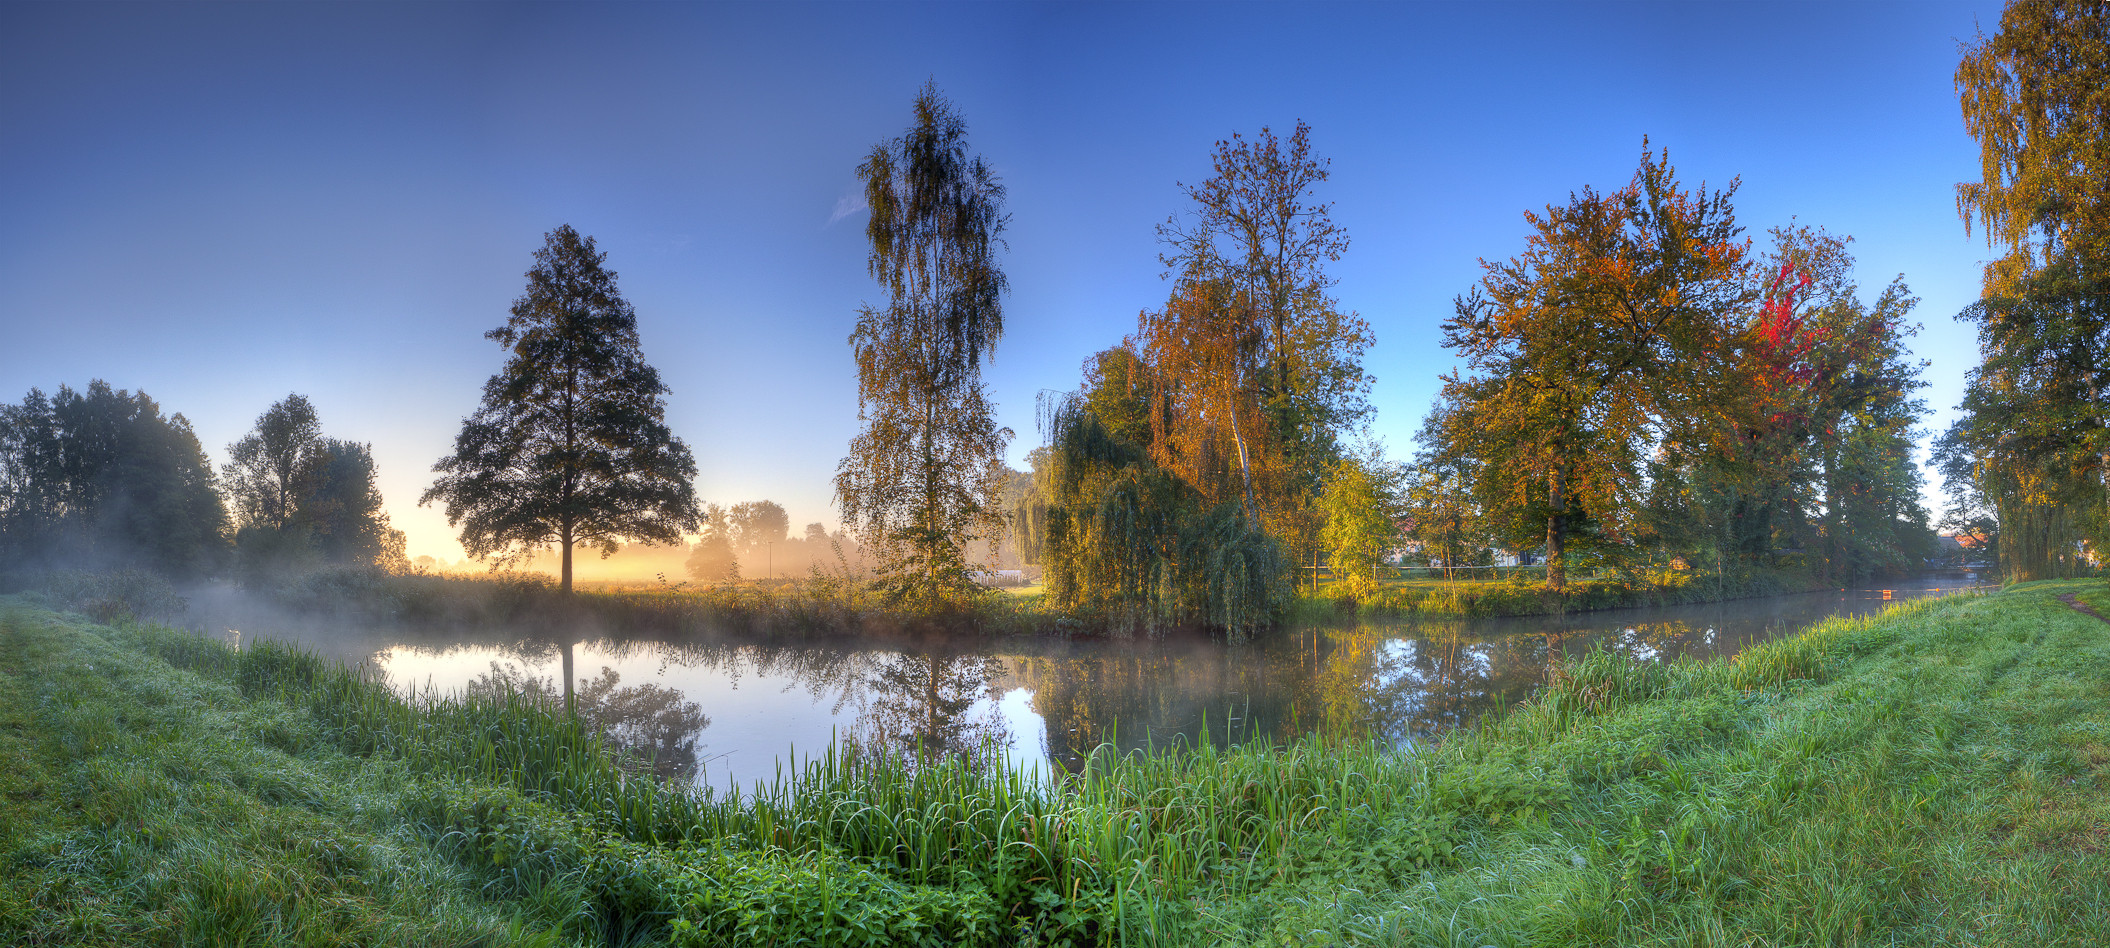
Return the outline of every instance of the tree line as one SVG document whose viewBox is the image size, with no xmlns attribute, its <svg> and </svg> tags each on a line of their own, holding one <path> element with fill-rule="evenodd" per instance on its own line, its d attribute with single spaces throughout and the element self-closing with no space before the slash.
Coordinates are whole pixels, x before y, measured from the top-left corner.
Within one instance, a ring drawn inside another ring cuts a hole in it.
<svg viewBox="0 0 2110 948">
<path fill-rule="evenodd" d="M 1978 328 L 1981 362 L 1970 374 L 1959 417 L 1938 439 L 1935 454 L 1950 499 L 1944 526 L 1992 545 L 2006 574 L 2022 580 L 2076 575 L 2094 567 L 2110 539 L 2110 4 L 2096 0 L 2021 0 L 2007 4 L 1994 37 L 1978 36 L 1967 46 L 1955 76 L 1966 128 L 1979 141 L 1983 181 L 1958 185 L 1957 208 L 1967 230 L 1981 231 L 1997 256 L 1984 267 L 1980 299 L 1962 313 Z"/>
<path fill-rule="evenodd" d="M 261 413 L 252 432 L 228 447 L 229 461 L 216 475 L 186 417 L 164 414 L 150 395 L 114 389 L 97 379 L 82 393 L 62 385 L 53 396 L 33 388 L 20 404 L 0 405 L 0 576 L 57 568 L 140 568 L 186 580 L 231 570 L 249 579 L 276 578 L 325 565 L 399 566 L 403 558 L 403 534 L 391 527 L 376 484 L 376 469 L 369 444 L 323 437 L 314 408 L 304 396 L 294 394 Z"/>
</svg>

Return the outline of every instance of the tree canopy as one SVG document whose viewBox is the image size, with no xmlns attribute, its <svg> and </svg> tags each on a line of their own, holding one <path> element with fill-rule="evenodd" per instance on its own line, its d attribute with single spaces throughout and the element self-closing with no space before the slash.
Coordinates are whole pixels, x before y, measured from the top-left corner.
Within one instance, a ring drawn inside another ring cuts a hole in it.
<svg viewBox="0 0 2110 948">
<path fill-rule="evenodd" d="M 1958 184 L 1958 210 L 1967 230 L 1981 227 L 1990 247 L 2002 254 L 1986 266 L 1982 297 L 1962 314 L 1977 324 L 1983 361 L 1971 374 L 1958 418 L 1937 446 L 1952 498 L 1951 520 L 1963 524 L 1986 512 L 1996 517 L 2000 564 L 2015 579 L 2069 575 L 2085 566 L 2082 543 L 2110 549 L 2110 4 L 2095 0 L 2035 0 L 2008 4 L 1995 37 L 1978 36 L 1965 50 L 1955 76 L 1966 130 L 1980 142 L 1983 181 Z"/>
<path fill-rule="evenodd" d="M 116 389 L 96 379 L 81 393 L 61 384 L 54 396 L 33 388 L 19 405 L 0 405 L 0 571 L 27 571 L 46 568 L 148 568 L 176 578 L 197 577 L 218 568 L 226 551 L 228 517 L 200 443 L 183 414 L 166 415 L 148 394 Z"/>
<path fill-rule="evenodd" d="M 295 393 L 266 409 L 249 433 L 228 447 L 230 461 L 222 467 L 220 482 L 234 513 L 237 564 L 251 581 L 268 580 L 319 565 L 403 566 L 404 536 L 392 527 L 377 486 L 378 473 L 369 444 L 323 438 L 317 412 L 306 397 Z"/>
<path fill-rule="evenodd" d="M 572 582 L 572 552 L 575 546 L 595 546 L 606 556 L 625 542 L 680 543 L 683 534 L 697 529 L 700 511 L 692 485 L 697 469 L 689 449 L 664 422 L 664 383 L 642 355 L 634 310 L 617 291 L 616 276 L 592 241 L 566 224 L 549 233 L 506 324 L 486 334 L 510 353 L 504 368 L 487 381 L 479 409 L 462 424 L 453 453 L 434 465 L 440 476 L 420 503 L 440 501 L 470 556 L 517 560 L 548 544 L 562 551 L 560 586 L 568 593 Z"/>
</svg>

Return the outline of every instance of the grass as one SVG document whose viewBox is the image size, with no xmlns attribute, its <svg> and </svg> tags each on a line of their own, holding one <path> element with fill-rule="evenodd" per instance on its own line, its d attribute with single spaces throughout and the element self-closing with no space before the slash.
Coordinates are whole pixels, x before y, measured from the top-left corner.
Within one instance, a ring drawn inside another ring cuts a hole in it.
<svg viewBox="0 0 2110 948">
<path fill-rule="evenodd" d="M 936 612 L 890 604 L 860 580 L 845 574 L 817 573 L 806 578 L 717 585 L 612 583 L 582 584 L 571 597 L 563 597 L 545 577 L 535 574 L 390 574 L 354 569 L 316 571 L 263 592 L 280 605 L 319 615 L 411 624 L 436 629 L 499 625 L 573 627 L 586 623 L 653 635 L 703 637 L 730 634 L 752 639 L 915 638 L 934 631 L 998 636 L 1104 634 L 1089 617 L 1069 617 L 1048 605 L 1043 585 L 1002 588 Z M 1573 577 L 1563 595 L 1546 592 L 1542 577 L 1525 568 L 1496 581 L 1389 577 L 1375 595 L 1349 599 L 1336 581 L 1315 592 L 1301 585 L 1290 618 L 1307 623 L 1345 614 L 1447 618 L 1514 617 L 1718 601 L 1810 591 L 1822 585 L 1797 572 L 1756 569 L 1725 577 L 1666 569 Z M 83 612 L 99 615 L 103 599 L 76 597 Z"/>
<path fill-rule="evenodd" d="M 1648 665 L 1597 652 L 1567 667 L 1538 697 L 1498 721 L 1410 754 L 1336 741 L 1099 757 L 1053 790 L 1020 774 L 825 751 L 752 796 L 700 795 L 626 772 L 590 734 L 524 700 L 404 701 L 358 673 L 272 644 L 235 651 L 176 631 L 122 622 L 106 627 L 17 604 L 0 614 L 0 818 L 0 944 L 650 944 L 2101 945 L 2110 937 L 2110 626 L 2055 600 L 2066 592 L 2110 615 L 2110 592 L 2096 582 L 2017 586 L 1996 595 L 1913 601 L 1871 618 L 1833 620 L 1725 661 Z"/>
<path fill-rule="evenodd" d="M 1448 580 L 1426 576 L 1385 578 L 1374 594 L 1355 598 L 1339 583 L 1329 583 L 1314 592 L 1307 583 L 1300 587 L 1298 610 L 1306 619 L 1352 611 L 1374 616 L 1411 616 L 1465 618 L 1514 617 L 1723 601 L 1811 591 L 1827 586 L 1800 572 L 1753 567 L 1728 575 L 1659 568 L 1642 569 L 1623 574 L 1575 572 L 1560 595 L 1545 590 L 1543 572 L 1525 568 L 1511 569 L 1507 578 Z"/>
</svg>

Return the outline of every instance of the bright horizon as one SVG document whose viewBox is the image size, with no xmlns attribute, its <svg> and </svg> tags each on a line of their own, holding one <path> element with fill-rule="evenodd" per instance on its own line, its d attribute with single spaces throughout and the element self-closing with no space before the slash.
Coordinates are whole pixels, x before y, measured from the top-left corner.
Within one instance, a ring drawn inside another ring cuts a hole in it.
<svg viewBox="0 0 2110 948">
<path fill-rule="evenodd" d="M 933 78 L 969 121 L 969 139 L 1009 186 L 1007 331 L 987 378 L 1023 468 L 1039 393 L 1074 388 L 1084 358 L 1117 342 L 1164 297 L 1153 227 L 1183 206 L 1175 182 L 1203 179 L 1214 140 L 1306 120 L 1334 175 L 1320 192 L 1354 242 L 1333 273 L 1340 303 L 1371 321 L 1374 433 L 1402 458 L 1452 359 L 1435 332 L 1479 267 L 1523 249 L 1523 212 L 1627 181 L 1647 136 L 1692 184 L 1741 178 L 1737 215 L 1754 241 L 1791 219 L 1852 236 L 1865 299 L 1901 272 L 1918 297 L 1930 432 L 1946 427 L 1977 347 L 1955 314 L 1975 298 L 1986 245 L 1956 218 L 1954 185 L 1978 179 L 1978 147 L 1963 131 L 1952 81 L 1959 41 L 1998 21 L 1997 4 L 1235 7 L 1196 20 L 1187 6 L 274 7 L 12 5 L 0 8 L 1 170 L 13 184 L 0 199 L 0 399 L 101 378 L 187 416 L 217 467 L 266 406 L 294 391 L 312 398 L 328 436 L 372 443 L 389 512 L 412 557 L 462 558 L 442 510 L 415 503 L 503 353 L 481 334 L 502 323 L 544 232 L 567 222 L 597 240 L 638 312 L 645 354 L 672 388 L 667 420 L 696 453 L 705 501 L 777 500 L 793 524 L 836 523 L 830 480 L 858 423 L 847 338 L 860 302 L 873 300 L 854 166 L 874 144 L 906 128 L 916 87 Z"/>
</svg>

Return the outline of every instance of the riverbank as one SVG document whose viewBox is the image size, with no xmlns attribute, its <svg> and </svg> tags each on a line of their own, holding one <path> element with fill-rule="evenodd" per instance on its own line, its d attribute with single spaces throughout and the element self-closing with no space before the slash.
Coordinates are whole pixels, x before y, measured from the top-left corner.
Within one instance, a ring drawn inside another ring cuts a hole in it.
<svg viewBox="0 0 2110 948">
<path fill-rule="evenodd" d="M 700 797 L 633 776 L 577 728 L 529 703 L 498 699 L 413 706 L 327 662 L 270 645 L 236 651 L 171 629 L 58 616 L 15 600 L 0 615 L 0 833 L 0 940 L 10 943 L 443 944 L 769 943 L 906 944 L 2108 944 L 2110 925 L 2110 626 L 2057 597 L 2110 614 L 2110 592 L 2098 582 L 2062 582 L 1907 604 L 1871 619 L 1834 620 L 1720 663 L 1638 664 L 1595 653 L 1503 720 L 1411 755 L 1324 743 L 1097 760 L 1052 796 L 1019 776 L 830 755 L 753 798 Z"/>
<path fill-rule="evenodd" d="M 477 576 L 324 571 L 263 592 L 261 597 L 287 609 L 311 615 L 394 622 L 439 629 L 503 624 L 577 629 L 597 626 L 684 636 L 736 635 L 754 641 L 898 638 L 966 633 L 988 636 L 1091 636 L 1103 633 L 1090 622 L 1049 609 L 1040 588 L 993 590 L 936 612 L 911 611 L 889 604 L 855 578 L 822 575 L 805 579 L 718 585 L 664 584 L 588 584 L 567 599 L 540 576 L 524 574 Z M 1835 588 L 1798 572 L 1754 569 L 1727 576 L 1664 569 L 1614 576 L 1578 576 L 1558 595 L 1530 577 L 1515 576 L 1505 580 L 1394 581 L 1360 600 L 1330 589 L 1300 590 L 1286 621 L 1323 621 L 1343 615 L 1448 619 L 1523 617 L 1730 601 Z"/>
<path fill-rule="evenodd" d="M 1614 576 L 1578 575 L 1558 594 L 1545 588 L 1542 576 L 1519 572 L 1506 579 L 1427 579 L 1386 581 L 1376 594 L 1358 598 L 1327 588 L 1300 591 L 1298 609 L 1305 619 L 1347 612 L 1369 617 L 1495 618 L 1557 615 L 1618 609 L 1713 603 L 1839 588 L 1799 572 L 1753 568 L 1726 575 L 1667 569 L 1650 569 Z"/>
</svg>

